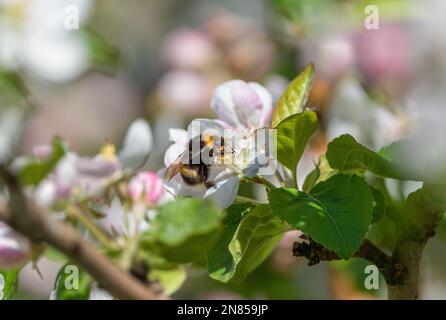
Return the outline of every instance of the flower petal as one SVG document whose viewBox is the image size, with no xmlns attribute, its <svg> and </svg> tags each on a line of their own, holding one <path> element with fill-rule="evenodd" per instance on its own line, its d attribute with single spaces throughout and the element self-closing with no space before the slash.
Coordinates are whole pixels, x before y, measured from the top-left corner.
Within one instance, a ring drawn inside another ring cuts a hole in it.
<svg viewBox="0 0 446 320">
<path fill-rule="evenodd" d="M 116 162 L 109 161 L 96 158 L 90 159 L 92 158 L 79 158 L 76 164 L 76 168 L 79 175 L 87 176 L 93 178 L 103 178 L 108 177 L 114 173 L 119 168 Z"/>
<path fill-rule="evenodd" d="M 231 94 L 234 104 L 234 109 L 238 117 L 240 122 L 247 128 L 257 126 L 262 115 L 262 102 L 260 98 L 250 85 L 242 81 L 233 82 L 231 88 Z"/>
<path fill-rule="evenodd" d="M 0 222 L 0 269 L 10 270 L 21 266 L 29 260 L 31 253 L 31 249 L 29 240 L 5 224 Z"/>
<path fill-rule="evenodd" d="M 44 180 L 44 181 L 40 183 L 38 187 L 36 189 L 34 194 L 34 198 L 37 204 L 42 207 L 46 207 L 48 206 L 53 202 L 54 202 L 57 196 L 56 186 L 54 182 L 50 180 Z"/>
<path fill-rule="evenodd" d="M 233 128 L 240 128 L 263 127 L 268 125 L 271 119 L 273 106 L 272 105 L 272 97 L 268 90 L 258 83 L 253 82 L 247 83 L 241 80 L 231 80 L 217 87 L 214 93 L 211 104 L 212 108 L 219 118 Z"/>
<path fill-rule="evenodd" d="M 128 185 L 128 193 L 134 202 L 143 201 L 143 203 L 149 205 L 156 204 L 163 196 L 165 192 L 162 179 L 156 174 L 152 172 L 147 171 L 139 173 L 131 179 Z"/>
<path fill-rule="evenodd" d="M 30 30 L 23 40 L 23 47 L 21 48 L 25 66 L 36 75 L 51 82 L 68 82 L 78 77 L 88 69 L 90 63 L 89 52 L 84 39 L 80 36 L 75 36 L 71 34 L 54 36 L 49 35 L 42 32 L 35 32 Z"/>
<path fill-rule="evenodd" d="M 169 129 L 169 141 L 177 143 L 182 143 L 187 144 L 188 140 L 187 135 L 187 131 L 183 129 L 179 129 L 171 128 L 173 129 Z"/>
<path fill-rule="evenodd" d="M 120 162 L 123 168 L 133 170 L 135 170 L 141 167 L 146 163 L 152 149 L 153 141 L 151 129 L 146 120 L 140 118 L 134 121 L 130 126 L 125 136 L 121 151 L 118 156 Z"/>
<path fill-rule="evenodd" d="M 237 114 L 234 109 L 234 103 L 232 97 L 231 89 L 233 85 L 242 82 L 241 80 L 233 80 L 224 83 L 217 87 L 214 92 L 211 103 L 211 108 L 217 115 L 219 119 L 224 121 L 234 128 L 242 127 Z"/>
<path fill-rule="evenodd" d="M 26 20 L 26 27 L 32 30 L 41 29 L 46 32 L 54 34 L 57 33 L 68 33 L 70 30 L 63 28 L 68 15 L 71 12 L 66 9 L 74 7 L 77 9 L 75 13 L 78 15 L 80 25 L 84 24 L 88 18 L 94 4 L 94 0 L 59 0 L 55 1 L 51 0 L 34 0 L 27 4 L 28 10 Z"/>
<path fill-rule="evenodd" d="M 238 192 L 239 184 L 239 180 L 240 180 L 238 176 L 232 176 L 231 178 L 217 182 L 213 187 L 206 191 L 204 198 L 212 199 L 215 202 L 222 208 L 227 208 L 233 203 Z"/>
<path fill-rule="evenodd" d="M 20 139 L 23 127 L 25 113 L 21 110 L 17 108 L 11 107 L 12 108 L 7 107 L 0 111 L 0 163 L 6 161 L 10 157 L 11 157 L 14 150 L 17 147 L 19 139 Z"/>
<path fill-rule="evenodd" d="M 104 206 L 101 211 L 105 214 L 104 218 L 97 220 L 98 225 L 106 231 L 111 234 L 123 235 L 125 232 L 124 218 L 125 218 L 124 213 L 121 202 L 118 198 L 114 198 L 111 202 L 109 206 Z"/>
<path fill-rule="evenodd" d="M 170 166 L 186 149 L 186 145 L 179 143 L 175 143 L 168 147 L 168 148 L 165 153 L 164 158 L 164 163 L 166 167 Z"/>
<path fill-rule="evenodd" d="M 219 121 L 207 119 L 194 119 L 189 125 L 187 131 L 189 140 L 194 138 L 200 135 L 210 135 L 218 137 L 224 137 L 225 129 Z"/>
<path fill-rule="evenodd" d="M 75 184 L 77 180 L 78 176 L 76 165 L 78 158 L 77 154 L 72 153 L 68 153 L 60 160 L 55 169 L 55 178 L 57 182 L 57 188 L 66 189 L 71 189 Z"/>
<path fill-rule="evenodd" d="M 268 127 L 270 126 L 273 110 L 273 102 L 271 93 L 264 87 L 263 86 L 259 84 L 254 82 L 250 82 L 249 84 L 253 90 L 254 90 L 261 101 L 262 107 L 261 115 L 260 120 L 257 124 L 257 127 Z"/>
</svg>

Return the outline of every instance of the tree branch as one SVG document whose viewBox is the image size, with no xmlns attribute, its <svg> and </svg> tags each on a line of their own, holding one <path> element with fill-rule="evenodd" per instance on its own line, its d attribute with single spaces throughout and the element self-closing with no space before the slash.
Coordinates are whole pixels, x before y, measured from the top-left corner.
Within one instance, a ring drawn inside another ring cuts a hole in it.
<svg viewBox="0 0 446 320">
<path fill-rule="evenodd" d="M 373 243 L 366 239 L 362 244 L 357 252 L 352 256 L 363 258 L 375 264 L 382 274 L 389 285 L 395 285 L 403 283 L 407 277 L 407 268 L 402 264 L 393 260 L 390 256 L 386 254 L 373 244 Z M 334 252 L 320 245 L 310 238 L 308 242 L 295 242 L 293 248 L 293 255 L 297 257 L 304 257 L 309 260 L 308 265 L 314 265 L 322 261 L 326 261 L 341 260 L 341 258 Z"/>
<path fill-rule="evenodd" d="M 397 214 L 394 218 L 398 231 L 398 236 L 392 258 L 397 261 L 399 261 L 407 267 L 408 271 L 408 276 L 405 282 L 397 285 L 390 285 L 388 288 L 388 295 L 389 299 L 418 299 L 418 284 L 423 252 L 428 240 L 434 236 L 436 229 L 442 218 L 446 210 L 446 186 L 442 184 L 436 184 L 424 183 L 423 187 L 410 194 L 407 198 L 405 205 Z"/>
<path fill-rule="evenodd" d="M 26 236 L 31 240 L 35 242 L 45 242 L 62 252 L 76 263 L 92 276 L 99 284 L 102 287 L 115 297 L 119 299 L 159 299 L 164 297 L 154 292 L 149 288 L 129 274 L 119 269 L 105 256 L 96 250 L 94 246 L 82 238 L 68 225 L 50 218 L 49 215 L 43 212 L 32 203 L 27 200 L 23 193 L 20 185 L 15 176 L 10 173 L 4 166 L 0 166 L 0 176 L 4 181 L 9 191 L 9 202 L 8 207 L 0 207 L 0 219 L 4 221 L 17 231 Z"/>
</svg>

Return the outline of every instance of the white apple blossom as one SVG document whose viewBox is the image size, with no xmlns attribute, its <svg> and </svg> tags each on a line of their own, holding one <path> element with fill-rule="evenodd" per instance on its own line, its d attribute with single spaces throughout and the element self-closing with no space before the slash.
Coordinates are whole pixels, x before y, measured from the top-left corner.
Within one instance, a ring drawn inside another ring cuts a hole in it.
<svg viewBox="0 0 446 320">
<path fill-rule="evenodd" d="M 22 132 L 25 113 L 20 109 L 13 106 L 8 106 L 6 107 L 0 107 L 0 163 L 4 162 L 10 158 L 14 152 L 20 138 Z"/>
<path fill-rule="evenodd" d="M 132 206 L 130 210 L 126 210 L 121 202 L 117 197 L 113 198 L 109 205 L 102 205 L 99 209 L 105 216 L 97 221 L 98 225 L 110 234 L 118 236 L 126 235 L 127 236 L 133 236 L 141 232 L 145 231 L 150 227 L 149 220 L 155 216 L 157 211 L 156 207 L 170 201 L 174 200 L 173 195 L 168 191 L 161 178 L 152 172 L 141 172 L 131 179 L 128 186 L 128 193 L 133 202 Z"/>
<path fill-rule="evenodd" d="M 182 153 L 188 150 L 190 140 L 200 135 L 203 137 L 207 135 L 225 138 L 225 144 L 229 141 L 229 145 L 225 146 L 225 156 L 231 155 L 230 161 L 224 161 L 216 163 L 211 162 L 208 180 L 213 187 L 202 184 L 191 186 L 184 182 L 180 174 L 175 175 L 168 184 L 174 194 L 213 199 L 216 203 L 225 208 L 232 204 L 238 192 L 240 177 L 244 176 L 253 177 L 261 166 L 260 158 L 264 157 L 265 150 L 262 146 L 260 154 L 259 149 L 255 144 L 255 135 L 258 129 L 270 126 L 273 107 L 271 94 L 262 85 L 255 83 L 249 83 L 239 80 L 233 80 L 225 83 L 216 88 L 211 103 L 212 108 L 218 116 L 218 120 L 196 119 L 190 124 L 187 131 L 180 129 L 170 129 L 169 138 L 173 143 L 166 151 L 164 160 L 166 167 L 173 163 Z"/>
<path fill-rule="evenodd" d="M 201 32 L 193 29 L 185 28 L 181 28 L 176 30 L 167 36 L 167 39 L 161 50 L 161 57 L 169 67 L 184 69 L 198 69 L 214 63 L 219 60 L 220 56 L 217 48 L 207 34 Z"/>
<path fill-rule="evenodd" d="M 386 108 L 369 99 L 366 92 L 356 80 L 348 78 L 339 83 L 332 103 L 329 109 L 328 117 L 329 119 L 327 133 L 329 140 L 331 140 L 342 134 L 348 133 L 354 136 L 361 143 L 370 147 L 377 149 L 381 148 L 396 140 L 402 139 L 408 135 L 410 131 L 410 125 L 413 115 L 408 113 L 400 114 L 393 113 Z"/>
<path fill-rule="evenodd" d="M 8 70 L 14 70 L 21 68 L 32 74 L 51 82 L 65 82 L 76 78 L 88 69 L 90 62 L 89 49 L 83 34 L 78 30 L 66 28 L 67 8 L 74 6 L 77 10 L 71 14 L 76 14 L 80 25 L 85 24 L 95 0 L 0 0 L 0 68 Z"/>
<path fill-rule="evenodd" d="M 127 170 L 135 170 L 145 164 L 148 158 L 152 148 L 152 136 L 150 127 L 146 121 L 142 119 L 137 119 L 130 126 L 124 139 L 123 146 L 117 157 L 114 153 L 114 149 L 113 145 L 105 145 L 101 153 L 92 158 L 86 157 L 82 157 L 72 152 L 67 153 L 59 162 L 54 170 L 47 179 L 41 182 L 36 189 L 34 197 L 37 203 L 42 206 L 48 206 L 56 200 L 61 198 L 65 198 L 75 195 L 96 197 L 100 196 L 105 186 L 109 183 L 117 179 Z"/>
<path fill-rule="evenodd" d="M 228 128 L 237 128 L 241 129 L 269 127 L 270 126 L 273 109 L 272 97 L 268 90 L 258 83 L 252 82 L 247 83 L 241 80 L 233 80 L 224 83 L 217 87 L 214 93 L 211 103 L 211 107 L 221 121 L 224 126 Z"/>
</svg>

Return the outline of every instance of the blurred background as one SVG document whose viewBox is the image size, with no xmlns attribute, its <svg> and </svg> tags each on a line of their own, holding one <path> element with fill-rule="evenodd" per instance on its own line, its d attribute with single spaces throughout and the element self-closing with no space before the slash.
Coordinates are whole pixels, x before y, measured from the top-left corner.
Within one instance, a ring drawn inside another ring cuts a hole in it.
<svg viewBox="0 0 446 320">
<path fill-rule="evenodd" d="M 287 85 L 306 64 L 313 62 L 316 67 L 316 77 L 308 107 L 316 111 L 321 121 L 320 129 L 303 158 L 299 172 L 303 177 L 310 171 L 330 140 L 343 133 L 350 133 L 362 143 L 376 150 L 394 141 L 413 135 L 433 147 L 439 157 L 446 154 L 445 134 L 446 62 L 445 20 L 446 4 L 443 0 L 412 1 L 408 0 L 243 0 L 131 0 L 0 0 L 0 69 L 19 73 L 29 91 L 33 109 L 29 115 L 19 153 L 31 153 L 35 145 L 48 144 L 55 135 L 65 138 L 73 150 L 82 154 L 95 154 L 106 138 L 119 144 L 128 124 L 137 117 L 144 117 L 150 122 L 155 138 L 155 147 L 147 167 L 152 170 L 160 170 L 165 150 L 169 144 L 167 129 L 185 126 L 196 117 L 214 117 L 209 106 L 214 87 L 223 82 L 234 78 L 263 83 L 277 99 Z M 224 285 L 209 278 L 205 271 L 191 269 L 186 283 L 173 298 L 208 299 L 216 298 L 311 299 L 380 299 L 385 297 L 385 283 L 381 281 L 380 290 L 365 290 L 364 285 L 366 261 L 357 258 L 347 262 L 323 263 L 308 268 L 306 261 L 292 257 L 292 245 L 298 233 L 288 233 L 272 256 L 241 284 Z M 435 238 L 430 241 L 424 257 L 420 298 L 446 299 L 446 221 Z M 48 298 L 59 266 L 54 262 L 44 260 L 39 265 L 43 279 L 37 276 L 29 265 L 22 274 L 21 291 L 23 298 Z M 383 248 L 391 249 L 392 225 L 384 219 L 370 231 L 370 237 Z M 80 10 L 79 28 L 59 30 L 54 24 L 71 12 L 65 11 L 71 4 Z M 4 132 L 13 117 L 2 111 L 0 122 L 0 134 Z M 397 190 L 406 193 L 418 186 L 414 182 L 396 186 Z M 436 165 L 438 157 L 423 159 L 427 165 Z M 414 150 L 413 157 L 425 156 Z M 248 194 L 253 190 L 241 190 Z"/>
</svg>

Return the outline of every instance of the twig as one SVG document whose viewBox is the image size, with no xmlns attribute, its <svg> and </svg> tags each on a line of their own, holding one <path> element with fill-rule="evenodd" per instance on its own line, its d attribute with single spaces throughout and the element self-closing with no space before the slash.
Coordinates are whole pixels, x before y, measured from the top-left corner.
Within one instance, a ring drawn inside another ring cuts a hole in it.
<svg viewBox="0 0 446 320">
<path fill-rule="evenodd" d="M 388 286 L 388 295 L 389 299 L 408 300 L 418 298 L 419 280 L 423 251 L 429 239 L 435 235 L 436 229 L 442 218 L 446 209 L 446 186 L 442 184 L 436 184 L 424 183 L 423 187 L 412 193 L 407 197 L 404 207 L 397 214 L 394 221 L 398 231 L 398 238 L 396 239 L 395 248 L 392 257 L 394 260 L 399 261 L 407 267 L 408 273 L 407 279 L 404 283 Z"/>
<path fill-rule="evenodd" d="M 352 256 L 356 257 L 363 258 L 375 264 L 383 275 L 386 281 L 389 285 L 393 285 L 403 283 L 407 277 L 407 268 L 402 264 L 394 260 L 388 255 L 375 246 L 373 243 L 366 239 L 362 244 L 357 252 Z M 308 265 L 314 265 L 322 261 L 340 260 L 341 258 L 334 252 L 322 246 L 310 238 L 308 242 L 295 242 L 293 248 L 293 254 L 297 257 L 306 257 L 309 261 Z"/>
<path fill-rule="evenodd" d="M 109 238 L 107 234 L 106 234 L 99 228 L 96 225 L 87 215 L 81 208 L 71 205 L 66 208 L 68 217 L 72 218 L 75 220 L 80 222 L 95 238 L 108 248 L 113 250 L 117 250 L 117 245 Z"/>
<path fill-rule="evenodd" d="M 162 299 L 163 297 L 157 294 L 127 273 L 119 269 L 105 256 L 96 250 L 94 246 L 79 236 L 70 226 L 52 219 L 33 204 L 29 202 L 23 194 L 18 181 L 4 166 L 0 166 L 0 176 L 4 181 L 9 190 L 10 199 L 8 208 L 0 208 L 0 218 L 10 225 L 12 228 L 26 236 L 31 240 L 37 242 L 45 242 L 59 250 L 70 258 L 87 272 L 106 290 L 116 298 L 121 299 Z"/>
</svg>

